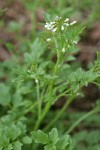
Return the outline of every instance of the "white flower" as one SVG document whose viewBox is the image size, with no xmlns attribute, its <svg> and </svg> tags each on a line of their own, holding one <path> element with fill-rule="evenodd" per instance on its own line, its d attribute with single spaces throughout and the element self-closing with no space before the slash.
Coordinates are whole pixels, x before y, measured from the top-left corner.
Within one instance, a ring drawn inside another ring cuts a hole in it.
<svg viewBox="0 0 100 150">
<path fill-rule="evenodd" d="M 58 20 L 60 18 L 57 16 L 56 15 L 55 20 Z"/>
<path fill-rule="evenodd" d="M 56 32 L 57 28 L 57 27 L 53 29 L 52 28 L 52 32 Z"/>
<path fill-rule="evenodd" d="M 50 40 L 51 42 L 51 38 L 47 38 L 48 43 Z"/>
<path fill-rule="evenodd" d="M 61 19 L 61 17 L 56 16 L 55 19 L 57 21 Z"/>
<path fill-rule="evenodd" d="M 74 21 L 69 24 L 72 25 L 73 25 L 77 22 L 75 21 Z"/>
<path fill-rule="evenodd" d="M 69 18 L 66 18 L 64 22 L 70 21 L 69 20 Z"/>
<path fill-rule="evenodd" d="M 74 44 L 77 44 L 77 41 L 73 41 Z"/>
<path fill-rule="evenodd" d="M 64 23 L 65 26 L 69 26 L 69 24 L 68 23 Z"/>
<path fill-rule="evenodd" d="M 65 53 L 65 48 L 64 49 L 63 47 L 62 52 Z"/>
<path fill-rule="evenodd" d="M 68 49 L 70 47 L 69 43 L 68 45 Z"/>
<path fill-rule="evenodd" d="M 50 23 L 46 23 L 45 26 L 46 29 L 49 30 L 51 29 L 51 24 Z"/>
<path fill-rule="evenodd" d="M 50 22 L 51 25 L 54 25 L 56 23 L 54 22 Z"/>
<path fill-rule="evenodd" d="M 61 26 L 61 30 L 63 31 L 64 30 L 64 26 Z"/>
<path fill-rule="evenodd" d="M 74 21 L 70 23 L 68 22 L 69 20 L 69 18 L 64 19 L 66 20 L 60 20 L 63 18 L 56 16 L 54 20 L 54 21 L 47 23 L 49 22 L 46 22 L 45 27 L 46 29 L 51 31 L 52 32 L 56 32 L 56 30 L 60 27 L 62 31 L 66 28 L 71 25 L 73 25 L 77 22 L 75 21 Z"/>
<path fill-rule="evenodd" d="M 35 82 L 38 83 L 38 79 L 35 79 Z"/>
<path fill-rule="evenodd" d="M 46 22 L 45 27 L 47 30 L 52 30 L 52 32 L 55 32 L 57 29 L 56 25 L 55 27 L 55 22 L 49 22 L 51 23 L 47 23 Z M 50 41 L 50 40 L 49 39 L 49 41 Z"/>
</svg>

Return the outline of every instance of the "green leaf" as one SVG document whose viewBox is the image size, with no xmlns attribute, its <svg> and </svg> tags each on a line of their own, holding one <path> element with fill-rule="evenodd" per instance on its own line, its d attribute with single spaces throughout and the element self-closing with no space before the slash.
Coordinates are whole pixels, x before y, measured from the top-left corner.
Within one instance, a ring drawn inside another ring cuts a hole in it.
<svg viewBox="0 0 100 150">
<path fill-rule="evenodd" d="M 4 132 L 3 134 L 1 130 L 0 132 L 0 148 L 2 148 L 8 145 L 9 143 L 9 138 L 4 135 Z"/>
<path fill-rule="evenodd" d="M 40 62 L 41 58 L 40 58 L 43 53 L 45 49 L 43 48 L 45 48 L 41 43 L 39 39 L 40 38 L 36 38 L 34 42 L 32 43 L 30 43 L 31 52 L 30 53 L 26 53 L 24 54 L 25 62 L 30 63 L 30 64 Z"/>
<path fill-rule="evenodd" d="M 21 22 L 10 21 L 8 24 L 8 27 L 11 32 L 14 31 L 12 32 L 16 32 L 20 31 L 23 25 L 23 23 Z"/>
<path fill-rule="evenodd" d="M 21 150 L 22 145 L 23 144 L 18 141 L 16 141 L 13 146 L 13 150 Z"/>
<path fill-rule="evenodd" d="M 13 149 L 12 144 L 10 144 L 5 148 L 3 149 L 5 150 L 12 150 Z"/>
<path fill-rule="evenodd" d="M 0 104 L 4 106 L 10 105 L 9 104 L 11 100 L 9 92 L 9 87 L 6 85 L 1 83 L 0 86 Z"/>
<path fill-rule="evenodd" d="M 52 145 L 46 145 L 44 148 L 44 150 L 56 150 L 56 147 Z"/>
<path fill-rule="evenodd" d="M 46 20 L 49 21 L 51 21 L 51 15 L 47 13 L 44 14 Z"/>
<path fill-rule="evenodd" d="M 72 61 L 76 59 L 74 56 L 70 55 L 69 55 L 66 60 L 68 61 Z"/>
<path fill-rule="evenodd" d="M 64 150 L 66 147 L 67 146 L 69 145 L 69 135 L 66 135 L 62 137 L 57 143 L 57 147 L 61 149 L 62 150 Z"/>
<path fill-rule="evenodd" d="M 25 136 L 22 141 L 23 141 L 23 143 L 27 144 L 31 144 L 32 143 L 32 139 L 30 137 L 26 136 Z"/>
<path fill-rule="evenodd" d="M 32 136 L 35 142 L 38 143 L 47 144 L 49 142 L 48 135 L 42 131 L 40 130 L 36 131 L 35 130 L 32 134 Z"/>
<path fill-rule="evenodd" d="M 20 106 L 23 102 L 22 103 L 22 98 L 21 93 L 20 95 L 17 91 L 13 96 L 13 101 L 12 102 L 14 106 L 15 107 L 16 107 Z"/>
<path fill-rule="evenodd" d="M 54 128 L 50 131 L 52 132 L 49 132 L 49 137 L 50 141 L 54 144 L 56 144 L 59 139 L 58 136 L 58 132 L 56 128 Z"/>
</svg>

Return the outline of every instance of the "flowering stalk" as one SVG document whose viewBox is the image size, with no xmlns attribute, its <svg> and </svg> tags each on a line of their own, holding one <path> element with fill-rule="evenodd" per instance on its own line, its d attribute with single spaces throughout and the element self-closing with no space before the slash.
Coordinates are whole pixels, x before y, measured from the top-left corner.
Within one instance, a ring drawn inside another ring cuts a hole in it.
<svg viewBox="0 0 100 150">
<path fill-rule="evenodd" d="M 56 16 L 55 20 L 54 21 L 49 23 L 47 22 L 46 21 L 45 28 L 51 32 L 52 36 L 53 37 L 47 38 L 47 40 L 45 41 L 50 42 L 53 40 L 56 48 L 57 58 L 56 64 L 54 70 L 53 75 L 54 77 L 57 73 L 58 67 L 60 63 L 61 60 L 60 59 L 62 54 L 66 52 L 66 44 L 69 49 L 69 43 L 70 43 L 72 42 L 68 40 L 70 39 L 66 39 L 65 34 L 65 33 L 69 27 L 75 24 L 76 22 L 77 21 L 69 22 L 69 18 L 67 18 L 64 20 L 60 17 Z M 48 101 L 42 113 L 42 114 L 38 120 L 35 127 L 35 130 L 38 129 L 42 121 L 45 117 L 47 113 L 51 107 L 52 103 L 52 96 L 54 83 L 54 79 L 52 79 L 49 87 L 49 92 L 50 90 L 49 94 Z M 73 99 L 74 98 L 72 98 L 68 100 L 65 105 L 61 110 L 59 114 L 57 115 L 55 121 L 54 119 L 52 123 L 54 123 L 57 119 L 58 121 L 58 119 L 69 105 Z M 75 41 L 71 43 L 75 44 L 77 42 Z"/>
</svg>

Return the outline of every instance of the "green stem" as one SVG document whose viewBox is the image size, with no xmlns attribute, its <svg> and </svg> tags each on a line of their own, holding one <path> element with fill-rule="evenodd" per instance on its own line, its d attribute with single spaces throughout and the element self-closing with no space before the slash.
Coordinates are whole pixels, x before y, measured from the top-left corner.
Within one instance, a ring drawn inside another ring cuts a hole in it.
<svg viewBox="0 0 100 150">
<path fill-rule="evenodd" d="M 60 59 L 60 54 L 58 49 L 58 45 L 55 37 L 54 38 L 55 44 L 57 52 L 57 60 L 54 70 L 53 76 L 55 76 L 57 72 L 58 67 Z M 50 89 L 50 96 L 51 98 L 53 88 L 54 80 L 51 80 Z"/>
<path fill-rule="evenodd" d="M 34 130 L 37 130 L 39 127 L 42 121 L 46 115 L 49 110 L 51 106 L 51 102 L 50 100 L 48 104 L 47 102 L 47 104 L 43 113 L 43 115 L 42 113 L 36 124 Z"/>
<path fill-rule="evenodd" d="M 60 57 L 58 50 L 57 48 L 57 60 L 54 71 L 53 76 L 55 76 L 56 75 L 59 63 Z M 50 87 L 50 98 L 52 96 L 52 92 L 54 83 L 54 78 L 51 82 Z"/>
<path fill-rule="evenodd" d="M 36 100 L 36 102 L 30 106 L 26 109 L 25 113 L 27 113 L 33 110 L 34 110 L 35 106 L 36 108 L 38 104 Z"/>
<path fill-rule="evenodd" d="M 95 110 L 95 109 L 87 113 L 77 120 L 65 133 L 65 134 L 69 134 L 75 127 L 76 129 L 76 125 L 77 127 L 80 123 L 81 122 L 87 118 L 88 117 L 98 112 L 99 112 L 99 110 Z"/>
<path fill-rule="evenodd" d="M 72 97 L 66 101 L 66 102 L 62 108 L 57 114 L 57 115 L 48 125 L 44 130 L 46 131 L 47 130 L 55 124 L 57 120 L 61 117 L 64 112 L 68 107 L 74 99 L 74 96 Z"/>
<path fill-rule="evenodd" d="M 47 104 L 44 111 L 42 116 L 41 117 L 37 122 L 35 128 L 35 130 L 37 130 L 41 122 L 42 121 L 49 110 L 51 106 L 51 105 L 52 104 L 50 100 L 48 104 L 47 102 Z M 61 97 L 66 95 L 66 92 L 63 93 L 59 95 L 58 95 L 54 101 L 55 102 L 56 101 Z"/>
<path fill-rule="evenodd" d="M 38 118 L 40 118 L 41 114 L 41 104 L 40 97 L 39 86 L 39 82 L 35 83 L 38 85 L 36 87 L 37 91 L 37 95 L 38 107 Z"/>
</svg>

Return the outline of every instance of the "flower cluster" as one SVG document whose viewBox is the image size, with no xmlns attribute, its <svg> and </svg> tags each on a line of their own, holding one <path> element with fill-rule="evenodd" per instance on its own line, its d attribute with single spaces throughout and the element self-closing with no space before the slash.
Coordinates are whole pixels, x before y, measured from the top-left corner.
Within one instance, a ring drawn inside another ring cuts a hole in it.
<svg viewBox="0 0 100 150">
<path fill-rule="evenodd" d="M 54 21 L 49 23 L 47 22 L 46 21 L 45 27 L 46 29 L 52 31 L 54 34 L 57 30 L 58 29 L 60 28 L 63 32 L 64 29 L 66 29 L 66 27 L 74 25 L 76 22 L 76 21 L 69 22 L 69 18 L 67 18 L 64 20 L 60 17 L 56 16 Z"/>
<path fill-rule="evenodd" d="M 57 33 L 59 37 L 59 40 L 60 38 L 62 42 L 63 40 L 62 48 L 60 48 L 63 54 L 64 53 L 66 52 L 66 49 L 68 49 L 72 46 L 70 45 L 76 44 L 77 44 L 77 43 L 76 39 L 70 39 L 66 38 L 66 31 L 68 31 L 69 27 L 74 25 L 75 23 L 76 25 L 76 21 L 70 21 L 70 19 L 68 18 L 64 19 L 60 17 L 56 16 L 54 20 L 55 21 L 50 22 L 46 22 L 45 27 L 47 30 L 51 31 L 52 34 Z M 47 38 L 46 41 L 49 42 L 53 39 L 51 38 Z"/>
</svg>

